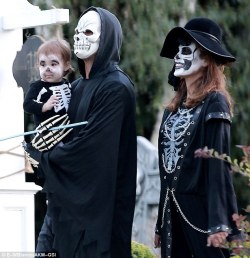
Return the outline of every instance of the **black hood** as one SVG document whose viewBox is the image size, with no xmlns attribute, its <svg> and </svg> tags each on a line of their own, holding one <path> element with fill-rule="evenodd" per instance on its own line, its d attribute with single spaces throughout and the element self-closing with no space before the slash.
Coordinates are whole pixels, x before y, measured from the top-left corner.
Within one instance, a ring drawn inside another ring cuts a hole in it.
<svg viewBox="0 0 250 258">
<path fill-rule="evenodd" d="M 122 29 L 119 21 L 116 16 L 111 13 L 103 8 L 95 7 L 91 7 L 83 12 L 81 16 L 88 12 L 88 11 L 93 10 L 99 13 L 101 21 L 101 30 L 99 47 L 90 73 L 90 78 L 96 77 L 101 74 L 112 64 L 118 64 L 120 59 L 120 50 L 122 43 Z M 77 58 L 78 62 L 79 70 L 82 76 L 85 77 L 85 65 L 82 59 Z"/>
</svg>

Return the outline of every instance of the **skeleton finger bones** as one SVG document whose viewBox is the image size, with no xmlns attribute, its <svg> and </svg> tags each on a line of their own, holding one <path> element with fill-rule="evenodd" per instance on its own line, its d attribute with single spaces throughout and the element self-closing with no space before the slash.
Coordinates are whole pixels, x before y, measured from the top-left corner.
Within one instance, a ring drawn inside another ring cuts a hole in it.
<svg viewBox="0 0 250 258">
<path fill-rule="evenodd" d="M 35 136 L 31 142 L 33 147 L 42 152 L 50 149 L 56 145 L 64 138 L 73 130 L 73 128 L 67 129 L 69 128 L 65 128 L 61 130 L 60 129 L 56 130 L 50 130 L 50 128 L 60 125 L 61 126 L 67 125 L 70 123 L 69 118 L 67 114 L 66 114 L 62 116 L 56 115 L 46 120 L 40 124 L 39 125 L 36 129 L 38 132 Z"/>
</svg>

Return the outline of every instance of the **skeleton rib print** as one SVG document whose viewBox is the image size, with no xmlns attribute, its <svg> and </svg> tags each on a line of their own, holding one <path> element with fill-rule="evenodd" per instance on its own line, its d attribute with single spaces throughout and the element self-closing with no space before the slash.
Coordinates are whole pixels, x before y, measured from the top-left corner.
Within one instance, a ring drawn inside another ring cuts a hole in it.
<svg viewBox="0 0 250 258">
<path fill-rule="evenodd" d="M 193 114 L 190 113 L 194 108 L 189 109 L 183 108 L 185 109 L 180 109 L 175 113 L 170 113 L 163 125 L 163 130 L 164 140 L 161 144 L 165 146 L 164 149 L 164 153 L 162 156 L 162 158 L 164 169 L 167 173 L 172 173 L 175 171 L 180 155 L 182 149 L 183 137 L 191 124 L 192 124 L 192 120 Z"/>
<path fill-rule="evenodd" d="M 60 111 L 61 109 L 65 108 L 67 112 L 69 104 L 71 97 L 71 91 L 68 84 L 62 84 L 64 85 L 54 86 L 50 87 L 50 90 L 52 90 L 54 95 L 59 99 L 59 104 L 54 107 L 54 109 L 56 113 Z"/>
</svg>

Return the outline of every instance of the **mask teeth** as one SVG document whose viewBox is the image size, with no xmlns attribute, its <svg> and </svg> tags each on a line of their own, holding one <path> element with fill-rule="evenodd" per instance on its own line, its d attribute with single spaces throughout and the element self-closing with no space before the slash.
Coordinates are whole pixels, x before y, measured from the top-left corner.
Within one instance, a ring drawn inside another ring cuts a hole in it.
<svg viewBox="0 0 250 258">
<path fill-rule="evenodd" d="M 76 49 L 83 50 L 87 50 L 87 52 L 90 48 L 90 45 L 75 45 L 74 48 Z"/>
</svg>

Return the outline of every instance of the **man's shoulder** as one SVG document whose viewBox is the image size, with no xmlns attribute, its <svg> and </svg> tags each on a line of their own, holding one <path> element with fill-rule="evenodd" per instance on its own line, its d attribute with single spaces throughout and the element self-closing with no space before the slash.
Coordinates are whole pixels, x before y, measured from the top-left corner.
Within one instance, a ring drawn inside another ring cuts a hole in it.
<svg viewBox="0 0 250 258">
<path fill-rule="evenodd" d="M 111 72 L 107 74 L 105 81 L 108 83 L 113 83 L 117 85 L 118 86 L 133 86 L 134 84 L 130 77 L 129 77 L 127 73 L 126 73 L 121 69 L 118 66 L 116 69 Z"/>
</svg>

